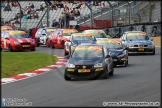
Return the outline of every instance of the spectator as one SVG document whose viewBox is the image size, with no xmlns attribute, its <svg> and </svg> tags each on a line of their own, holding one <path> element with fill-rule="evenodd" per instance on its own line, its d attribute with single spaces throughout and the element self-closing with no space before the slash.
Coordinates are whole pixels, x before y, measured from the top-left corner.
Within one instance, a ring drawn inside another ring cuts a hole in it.
<svg viewBox="0 0 162 108">
<path fill-rule="evenodd" d="M 15 1 L 11 3 L 13 7 L 19 6 L 18 2 L 16 1 Z"/>
<path fill-rule="evenodd" d="M 27 17 L 27 19 L 31 19 L 31 14 L 28 14 Z"/>
<path fill-rule="evenodd" d="M 70 19 L 68 20 L 74 20 L 75 19 L 73 15 L 70 15 Z"/>
<path fill-rule="evenodd" d="M 31 9 L 28 5 L 27 7 L 27 11 L 26 9 L 28 15 L 29 13 L 30 15 Z"/>
<path fill-rule="evenodd" d="M 44 9 L 43 5 L 40 5 L 40 9 L 36 9 L 36 11 L 43 11 Z"/>
<path fill-rule="evenodd" d="M 46 27 L 47 26 L 45 21 L 44 23 L 43 21 L 43 27 Z"/>
<path fill-rule="evenodd" d="M 1 18 L 1 26 L 5 25 L 4 18 Z"/>
<path fill-rule="evenodd" d="M 56 26 L 58 23 L 55 18 L 53 21 L 52 27 L 56 27 Z"/>
<path fill-rule="evenodd" d="M 24 14 L 23 19 L 25 20 L 29 19 L 28 18 L 27 14 Z"/>
<path fill-rule="evenodd" d="M 104 8 L 105 6 L 105 4 L 103 2 L 101 5 L 101 8 Z"/>
<path fill-rule="evenodd" d="M 65 15 L 64 12 L 62 12 L 60 17 L 64 18 Z"/>
<path fill-rule="evenodd" d="M 31 7 L 31 4 L 30 3 L 26 6 Z"/>
<path fill-rule="evenodd" d="M 145 24 L 143 24 L 141 28 L 141 31 L 145 32 Z"/>
<path fill-rule="evenodd" d="M 34 17 L 38 19 L 38 14 L 37 12 L 34 16 Z"/>
<path fill-rule="evenodd" d="M 30 6 L 33 10 L 34 8 L 34 4 L 32 2 L 32 5 Z"/>
<path fill-rule="evenodd" d="M 1 1 L 1 7 L 5 7 L 6 6 L 4 2 L 5 1 Z"/>
<path fill-rule="evenodd" d="M 50 10 L 56 10 L 57 8 L 56 4 L 54 3 L 50 6 Z"/>
<path fill-rule="evenodd" d="M 76 10 L 75 16 L 80 16 L 80 12 L 78 8 L 77 11 Z"/>
<path fill-rule="evenodd" d="M 9 3 L 8 3 L 6 7 L 5 6 L 4 11 L 12 11 L 10 6 Z"/>
<path fill-rule="evenodd" d="M 17 18 L 15 21 L 15 24 L 20 24 L 20 23 Z"/>
</svg>

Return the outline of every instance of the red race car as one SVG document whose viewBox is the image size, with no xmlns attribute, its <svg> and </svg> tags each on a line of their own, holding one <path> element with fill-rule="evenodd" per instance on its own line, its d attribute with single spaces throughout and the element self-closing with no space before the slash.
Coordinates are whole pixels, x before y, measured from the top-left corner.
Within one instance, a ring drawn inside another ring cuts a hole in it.
<svg viewBox="0 0 162 108">
<path fill-rule="evenodd" d="M 31 38 L 29 38 L 29 37 L 26 33 L 25 31 L 15 30 L 5 30 L 7 31 L 3 31 L 1 34 L 1 50 L 4 49 L 8 49 L 10 52 L 18 50 L 28 50 L 35 51 L 35 40 Z"/>
<path fill-rule="evenodd" d="M 70 37 L 72 33 L 74 33 L 79 32 L 75 29 L 57 29 L 55 32 L 51 33 L 46 43 L 46 46 L 52 48 L 60 48 L 64 49 L 64 43 L 68 40 L 69 40 Z"/>
<path fill-rule="evenodd" d="M 1 32 L 2 32 L 6 30 L 15 30 L 10 26 L 1 26 Z"/>
</svg>

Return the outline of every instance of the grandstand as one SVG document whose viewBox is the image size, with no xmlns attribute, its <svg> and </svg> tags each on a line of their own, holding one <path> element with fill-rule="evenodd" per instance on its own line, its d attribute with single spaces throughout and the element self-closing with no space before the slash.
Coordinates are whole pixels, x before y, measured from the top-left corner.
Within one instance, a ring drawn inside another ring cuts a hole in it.
<svg viewBox="0 0 162 108">
<path fill-rule="evenodd" d="M 21 28 L 30 29 L 34 28 L 38 28 L 42 23 L 47 21 L 47 7 L 44 1 L 28 1 L 18 0 L 19 3 L 22 9 L 30 4 L 34 4 L 34 9 L 37 14 L 38 12 L 38 15 L 39 17 L 35 19 L 29 19 L 27 20 L 22 17 L 21 20 L 19 19 L 21 22 Z M 149 22 L 149 5 L 150 5 L 148 1 L 129 1 L 131 8 L 130 10 L 131 18 L 130 24 L 146 22 Z M 114 11 L 113 15 L 114 19 L 114 26 L 121 24 L 125 25 L 128 24 L 129 24 L 129 6 L 127 2 L 125 1 L 110 1 L 111 5 L 114 7 Z M 103 7 L 99 6 L 101 5 L 95 6 L 94 3 L 95 5 L 94 1 L 92 1 L 88 4 L 92 7 L 93 13 L 93 18 L 103 20 L 111 20 L 112 16 L 111 11 L 112 13 L 111 7 L 107 1 L 101 1 L 100 4 L 103 4 L 104 2 L 105 6 Z M 86 5 L 84 4 L 88 1 L 83 1 L 82 4 L 81 8 L 79 8 L 80 12 L 80 16 L 75 16 L 75 20 L 77 21 L 79 25 L 90 25 L 90 11 Z M 151 22 L 158 21 L 156 22 L 161 22 L 161 1 L 152 1 L 151 4 Z M 13 19 L 15 15 L 16 14 L 20 12 L 20 8 L 19 6 L 13 7 L 12 5 L 11 10 L 13 11 L 3 11 L 5 7 L 1 7 L 1 17 L 7 22 Z M 64 12 L 64 8 L 58 8 L 55 10 L 49 10 L 49 27 L 53 26 L 52 25 L 53 20 L 55 19 L 58 21 L 60 17 L 62 12 Z M 65 8 L 65 4 L 69 9 L 71 8 L 75 8 L 78 6 L 77 1 L 74 3 L 67 3 L 66 1 L 62 1 Z M 39 9 L 41 4 L 42 6 L 43 4 L 44 10 L 42 11 L 36 11 L 36 9 Z M 51 3 L 55 3 L 57 4 L 60 2 L 56 1 L 58 2 L 51 1 Z M 20 24 L 17 24 L 16 27 L 20 27 Z M 25 13 L 25 9 L 23 12 Z M 8 2 L 4 3 L 7 4 L 7 3 Z"/>
</svg>

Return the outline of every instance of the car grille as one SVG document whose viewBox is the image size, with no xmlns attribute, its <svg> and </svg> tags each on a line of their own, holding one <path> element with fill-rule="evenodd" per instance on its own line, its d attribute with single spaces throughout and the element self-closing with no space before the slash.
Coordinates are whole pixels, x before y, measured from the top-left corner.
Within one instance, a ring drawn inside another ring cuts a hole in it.
<svg viewBox="0 0 162 108">
<path fill-rule="evenodd" d="M 138 47 L 138 45 L 134 45 L 134 47 Z"/>
<path fill-rule="evenodd" d="M 85 70 L 86 69 L 92 69 L 93 67 L 93 65 L 76 65 L 76 68 L 79 69 L 83 69 L 83 66 L 86 66 Z"/>
<path fill-rule="evenodd" d="M 144 45 L 144 47 L 148 47 L 148 45 Z"/>
</svg>

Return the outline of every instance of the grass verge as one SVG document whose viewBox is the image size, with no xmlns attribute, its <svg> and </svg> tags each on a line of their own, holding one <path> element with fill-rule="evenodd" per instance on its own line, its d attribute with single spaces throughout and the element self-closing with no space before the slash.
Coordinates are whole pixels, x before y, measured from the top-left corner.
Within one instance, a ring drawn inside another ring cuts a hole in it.
<svg viewBox="0 0 162 108">
<path fill-rule="evenodd" d="M 51 65 L 57 62 L 58 59 L 55 56 L 46 54 L 39 53 L 21 52 L 1 52 L 1 78 L 6 78 L 6 77 L 15 75 L 24 73 L 29 72 L 33 70 L 35 70 L 46 66 Z"/>
</svg>

